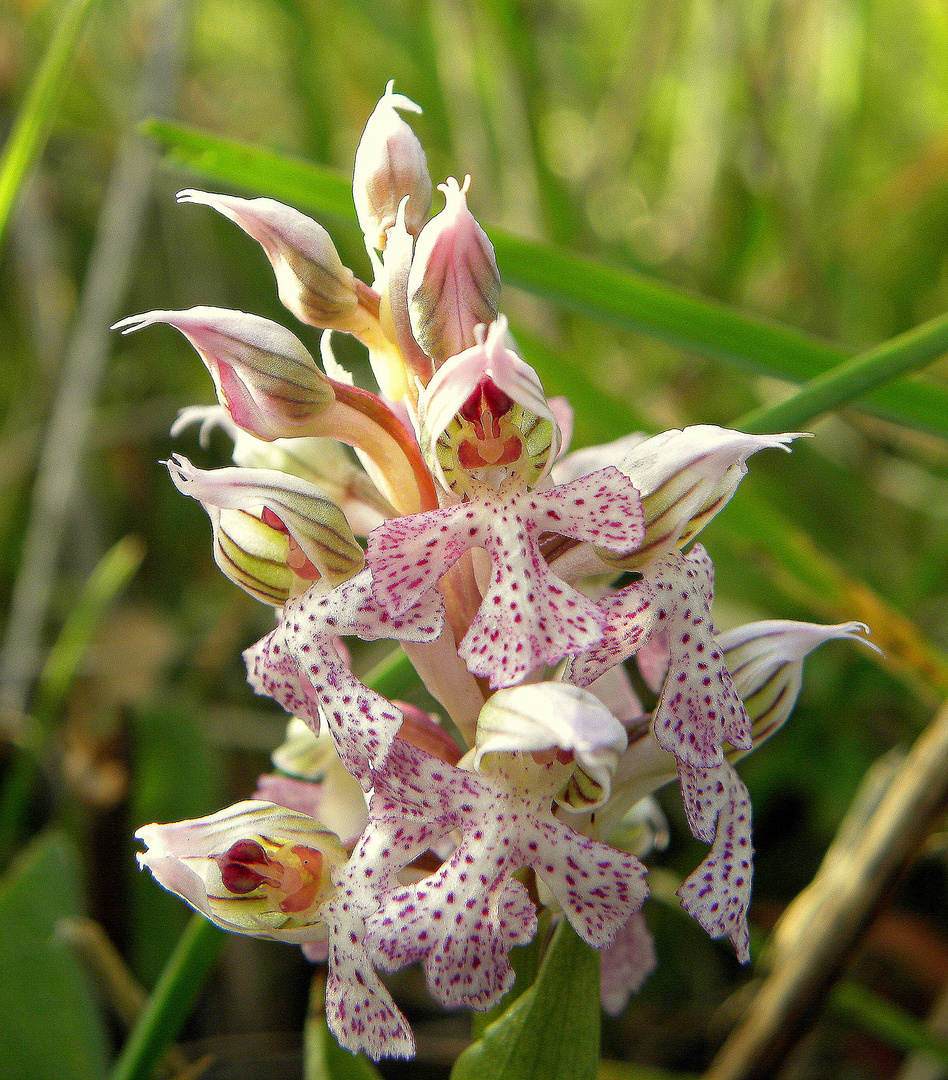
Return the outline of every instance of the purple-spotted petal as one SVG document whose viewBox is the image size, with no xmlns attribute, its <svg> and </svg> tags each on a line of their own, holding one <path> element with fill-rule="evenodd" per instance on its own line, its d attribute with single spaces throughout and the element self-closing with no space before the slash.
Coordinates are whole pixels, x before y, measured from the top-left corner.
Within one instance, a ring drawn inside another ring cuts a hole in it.
<svg viewBox="0 0 948 1080">
<path fill-rule="evenodd" d="M 737 749 L 749 749 L 753 744 L 751 726 L 743 704 L 736 692 L 721 649 L 714 637 L 710 612 L 713 595 L 713 566 L 703 547 L 696 545 L 687 555 L 673 554 L 661 562 L 648 567 L 647 578 L 653 591 L 657 625 L 667 634 L 669 650 L 669 668 L 654 719 L 654 730 L 660 745 L 685 763 L 709 767 L 723 762 L 723 744 L 726 740 Z"/>
<path fill-rule="evenodd" d="M 647 640 L 656 615 L 651 588 L 644 578 L 597 602 L 604 617 L 603 637 L 594 647 L 581 655 L 571 659 L 568 672 L 570 680 L 581 686 L 587 686 L 637 652 Z"/>
<path fill-rule="evenodd" d="M 618 549 L 638 542 L 642 534 L 636 490 L 617 470 L 612 468 L 543 492 L 525 492 L 515 480 L 479 499 L 387 522 L 370 534 L 366 558 L 373 575 L 375 594 L 396 612 L 402 612 L 433 588 L 446 569 L 472 547 L 484 548 L 491 557 L 491 584 L 458 650 L 472 673 L 489 679 L 492 688 L 517 684 L 532 669 L 590 649 L 601 638 L 604 619 L 596 605 L 550 572 L 537 541 L 541 533 L 552 532 Z"/>
<path fill-rule="evenodd" d="M 630 996 L 640 989 L 657 964 L 654 942 L 642 912 L 636 912 L 620 928 L 614 941 L 602 950 L 600 999 L 604 1011 L 610 1016 L 619 1017 L 625 1009 Z"/>
<path fill-rule="evenodd" d="M 728 762 L 712 768 L 698 768 L 685 764 L 679 765 L 682 790 L 690 825 L 697 838 L 714 842 L 708 856 L 677 891 L 681 904 L 713 938 L 729 937 L 741 962 L 749 960 L 749 936 L 747 918 L 752 876 L 751 809 L 747 788 Z"/>
<path fill-rule="evenodd" d="M 327 593 L 319 593 L 317 587 L 285 604 L 281 626 L 245 653 L 249 680 L 256 691 L 272 697 L 288 710 L 304 719 L 318 734 L 321 716 L 326 722 L 345 767 L 367 787 L 371 786 L 370 769 L 381 764 L 400 725 L 402 715 L 396 707 L 356 679 L 334 645 L 336 636 L 353 634 L 367 641 L 385 637 L 429 642 L 438 636 L 443 626 L 443 606 L 437 593 L 399 617 L 392 616 L 373 599 L 370 574 L 365 571 Z"/>
<path fill-rule="evenodd" d="M 512 986 L 515 977 L 508 958 L 511 947 L 529 942 L 537 930 L 537 917 L 525 886 L 503 874 L 507 867 L 501 867 L 497 879 L 473 891 L 470 886 L 472 866 L 469 852 L 460 848 L 437 872 L 424 879 L 423 884 L 387 894 L 378 915 L 372 920 L 375 954 L 384 968 L 393 971 L 421 959 L 431 993 L 447 1008 L 464 1006 L 485 1011 Z"/>
<path fill-rule="evenodd" d="M 635 858 L 582 835 L 552 815 L 550 801 L 561 766 L 539 766 L 527 756 L 494 755 L 489 776 L 475 775 L 431 758 L 398 739 L 377 778 L 370 812 L 416 823 L 430 822 L 434 836 L 460 831 L 460 840 L 445 868 L 397 893 L 397 903 L 384 906 L 370 921 L 373 942 L 391 965 L 433 953 L 429 968 L 439 980 L 432 988 L 442 1000 L 487 1008 L 507 983 L 506 962 L 499 960 L 511 939 L 528 933 L 527 911 L 505 884 L 520 867 L 532 866 L 558 901 L 579 934 L 598 948 L 608 943 L 645 898 L 644 868 Z M 428 913 L 426 924 L 405 923 L 411 905 Z M 480 919 L 481 904 L 488 897 L 494 898 L 489 920 Z M 493 965 L 491 973 L 480 968 Z"/>
</svg>

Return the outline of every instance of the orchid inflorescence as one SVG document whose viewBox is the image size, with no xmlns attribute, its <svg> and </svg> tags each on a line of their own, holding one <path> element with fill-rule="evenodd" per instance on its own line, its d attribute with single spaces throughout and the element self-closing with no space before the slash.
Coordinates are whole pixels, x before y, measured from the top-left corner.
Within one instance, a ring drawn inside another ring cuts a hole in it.
<svg viewBox="0 0 948 1080">
<path fill-rule="evenodd" d="M 235 467 L 204 471 L 177 454 L 167 464 L 176 487 L 201 502 L 212 521 L 216 562 L 228 577 L 278 613 L 277 628 L 244 653 L 251 685 L 292 714 L 285 744 L 273 756 L 281 774 L 263 777 L 256 797 L 203 819 L 141 828 L 142 865 L 216 924 L 238 932 L 299 943 L 309 957 L 327 962 L 327 1022 L 341 1045 L 374 1057 L 412 1055 L 413 1034 L 378 976 L 420 960 L 432 994 L 446 1006 L 488 1010 L 514 983 L 508 952 L 535 937 L 538 906 L 567 918 L 580 937 L 603 953 L 603 1005 L 618 1014 L 656 962 L 642 910 L 651 792 L 678 777 L 690 828 L 711 850 L 679 890 L 680 903 L 714 938 L 726 937 L 746 961 L 752 849 L 749 796 L 732 763 L 783 724 L 797 699 L 803 658 L 833 637 L 864 640 L 865 626 L 768 621 L 716 634 L 712 625 L 713 565 L 696 534 L 730 499 L 756 451 L 788 447 L 797 434 L 755 435 L 700 425 L 567 453 L 571 412 L 565 400 L 547 399 L 536 372 L 520 357 L 499 306 L 500 281 L 491 243 L 467 208 L 468 179 L 441 184 L 445 209 L 429 219 L 432 187 L 421 145 L 398 111 L 421 111 L 389 85 L 367 124 L 355 159 L 354 198 L 375 278 L 371 287 L 353 277 L 320 224 L 279 202 L 184 190 L 178 200 L 212 206 L 260 243 L 273 267 L 282 301 L 300 321 L 321 328 L 322 370 L 294 333 L 260 316 L 208 307 L 146 313 L 116 324 L 126 332 L 165 322 L 188 337 L 212 374 L 221 407 L 185 410 L 177 425 L 223 426 L 233 438 Z M 379 696 L 352 673 L 345 637 L 398 642 L 445 716 Z M 332 333 L 349 333 L 365 345 L 380 393 L 359 388 L 333 356 Z M 627 660 L 655 700 L 649 712 L 632 686 Z"/>
</svg>

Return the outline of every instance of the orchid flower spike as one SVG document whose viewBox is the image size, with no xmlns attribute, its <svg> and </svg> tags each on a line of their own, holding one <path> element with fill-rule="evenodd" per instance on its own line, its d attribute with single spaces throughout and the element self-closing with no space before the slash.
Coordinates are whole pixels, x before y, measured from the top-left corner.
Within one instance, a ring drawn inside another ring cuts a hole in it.
<svg viewBox="0 0 948 1080">
<path fill-rule="evenodd" d="M 511 949 L 534 939 L 541 909 L 567 920 L 586 944 L 603 952 L 602 1004 L 617 1013 L 657 962 L 642 910 L 648 891 L 642 857 L 661 848 L 666 822 L 649 796 L 660 786 L 677 783 L 690 830 L 709 850 L 677 892 L 682 905 L 712 937 L 728 939 L 741 962 L 748 959 L 753 840 L 750 794 L 734 765 L 787 721 L 801 687 L 803 660 L 818 644 L 835 639 L 866 643 L 864 626 L 765 621 L 717 633 L 713 555 L 696 538 L 734 493 L 758 451 L 790 448 L 798 433 L 757 435 L 706 425 L 621 439 L 560 457 L 572 425 L 568 404 L 548 399 L 536 371 L 519 355 L 500 307 L 500 279 L 492 245 L 466 204 L 470 178 L 442 183 L 446 207 L 429 222 L 431 183 L 422 146 L 402 115 L 421 111 L 389 83 L 366 125 L 355 161 L 353 196 L 375 276 L 371 287 L 355 279 L 319 223 L 272 200 L 184 191 L 179 201 L 211 205 L 259 241 L 273 266 L 281 299 L 303 322 L 325 328 L 317 362 L 290 331 L 257 316 L 211 308 L 150 312 L 116 324 L 125 332 L 158 322 L 172 325 L 191 340 L 211 373 L 221 407 L 186 411 L 176 426 L 221 424 L 234 440 L 234 467 L 203 471 L 176 453 L 167 464 L 175 487 L 199 501 L 212 519 L 215 561 L 232 581 L 278 611 L 273 629 L 243 652 L 249 683 L 289 713 L 288 736 L 252 800 L 193 821 L 143 826 L 141 862 L 161 884 L 228 930 L 300 943 L 308 957 L 326 962 L 326 1022 L 341 1046 L 376 1059 L 414 1054 L 412 1029 L 379 975 L 419 962 L 433 997 L 446 1007 L 489 1010 L 512 988 Z M 439 715 L 392 698 L 390 671 L 370 679 L 358 642 L 384 642 L 409 658 Z M 351 333 L 365 347 L 377 389 L 363 388 L 336 362 L 330 332 Z"/>
</svg>

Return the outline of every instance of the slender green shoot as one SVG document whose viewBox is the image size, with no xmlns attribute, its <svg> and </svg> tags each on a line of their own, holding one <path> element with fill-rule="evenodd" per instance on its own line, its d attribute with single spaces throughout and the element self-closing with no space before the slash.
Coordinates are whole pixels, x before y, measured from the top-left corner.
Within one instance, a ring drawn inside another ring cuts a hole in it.
<svg viewBox="0 0 948 1080">
<path fill-rule="evenodd" d="M 97 0 L 67 0 L 58 25 L 50 41 L 0 157 L 0 246 L 3 241 L 19 193 L 32 165 L 42 150 L 48 135 L 71 68 L 72 61 L 87 18 Z"/>
</svg>

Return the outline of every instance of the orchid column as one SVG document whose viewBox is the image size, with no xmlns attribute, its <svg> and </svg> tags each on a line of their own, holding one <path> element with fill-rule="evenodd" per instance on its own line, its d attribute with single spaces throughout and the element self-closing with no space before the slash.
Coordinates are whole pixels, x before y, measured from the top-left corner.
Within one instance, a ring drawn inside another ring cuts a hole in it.
<svg viewBox="0 0 948 1080">
<path fill-rule="evenodd" d="M 179 423 L 221 424 L 233 437 L 235 466 L 206 472 L 177 454 L 167 465 L 178 489 L 202 502 L 212 522 L 216 563 L 234 582 L 277 611 L 275 629 L 245 653 L 250 683 L 292 714 L 287 741 L 274 756 L 280 775 L 262 778 L 257 798 L 199 820 L 141 828 L 141 864 L 210 919 L 231 930 L 300 943 L 310 958 L 327 963 L 327 1017 L 340 1044 L 376 1057 L 412 1055 L 413 1035 L 377 974 L 420 960 L 432 994 L 447 1007 L 490 1008 L 513 984 L 509 950 L 534 938 L 542 906 L 603 952 L 603 1002 L 617 1013 L 655 962 L 641 911 L 647 892 L 643 846 L 630 841 L 655 789 L 678 779 L 693 833 L 712 848 L 680 890 L 681 903 L 713 937 L 728 937 L 742 960 L 748 957 L 747 911 L 752 874 L 749 796 L 732 763 L 783 724 L 796 700 L 803 658 L 825 639 L 862 637 L 864 626 L 765 622 L 716 635 L 712 617 L 714 566 L 695 536 L 730 498 L 758 450 L 788 447 L 795 434 L 757 436 L 700 426 L 568 453 L 569 404 L 547 399 L 536 373 L 518 354 L 499 306 L 500 280 L 491 243 L 466 206 L 470 179 L 442 183 L 444 210 L 429 220 L 432 187 L 423 150 L 399 112 L 419 109 L 389 86 L 367 124 L 356 158 L 354 197 L 374 275 L 372 285 L 355 279 L 318 223 L 274 201 L 186 191 L 178 199 L 212 207 L 260 243 L 274 270 L 281 300 L 301 322 L 321 329 L 321 368 L 291 331 L 251 314 L 208 308 L 150 312 L 118 323 L 125 332 L 165 322 L 189 338 L 212 374 L 220 407 L 188 410 Z M 344 638 L 388 639 L 405 651 L 441 710 L 437 716 L 382 697 L 352 674 Z M 352 334 L 366 347 L 379 391 L 360 389 L 333 356 L 332 333 Z M 654 695 L 647 705 L 633 691 L 630 664 Z"/>
</svg>

